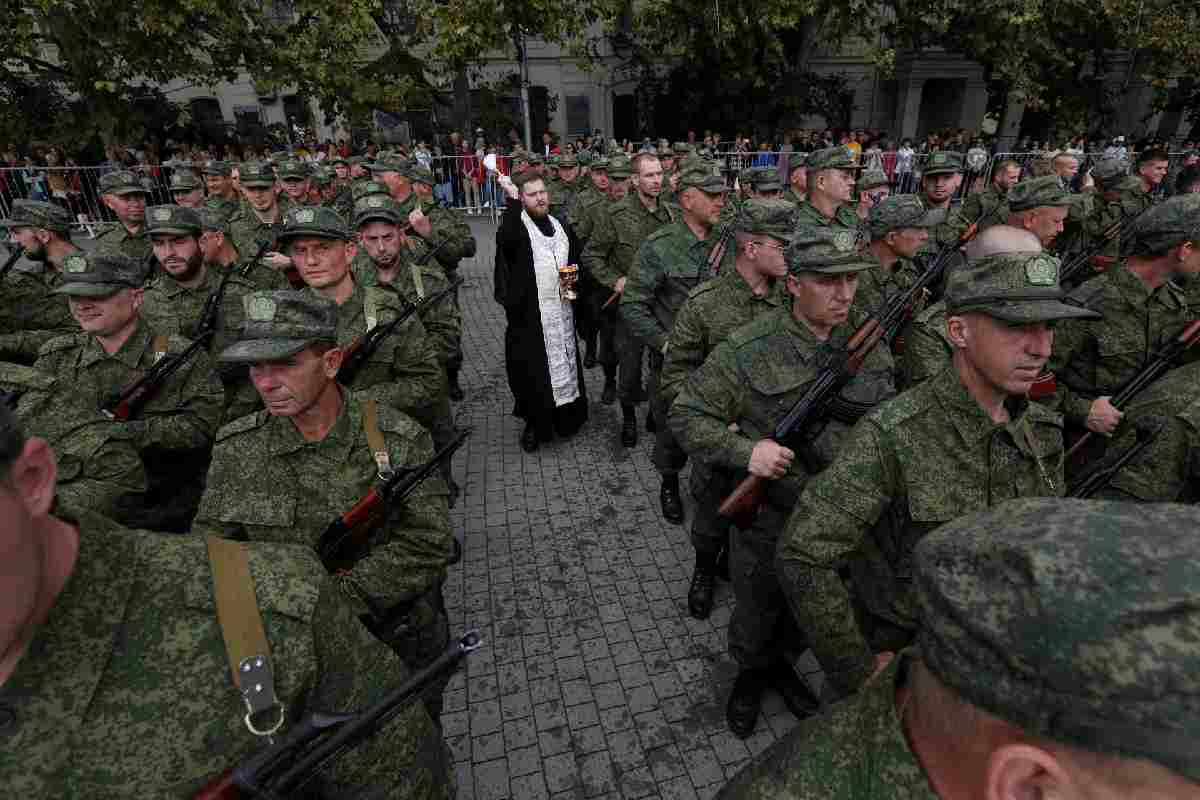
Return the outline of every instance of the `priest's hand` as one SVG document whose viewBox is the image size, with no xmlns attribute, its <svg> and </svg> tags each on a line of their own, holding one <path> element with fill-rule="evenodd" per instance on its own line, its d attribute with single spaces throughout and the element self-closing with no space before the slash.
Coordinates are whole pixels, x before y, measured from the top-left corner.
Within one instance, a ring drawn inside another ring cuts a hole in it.
<svg viewBox="0 0 1200 800">
<path fill-rule="evenodd" d="M 614 291 L 619 294 L 623 294 L 626 282 L 626 276 L 621 276 L 616 281 L 613 286 Z"/>
<path fill-rule="evenodd" d="M 516 200 L 519 196 L 519 189 L 513 182 L 509 175 L 499 174 L 497 178 L 498 183 L 508 197 Z"/>
<path fill-rule="evenodd" d="M 429 239 L 432 234 L 432 225 L 428 217 L 425 216 L 420 208 L 416 208 L 410 214 L 408 218 L 413 231 L 419 236 L 424 239 Z"/>
</svg>

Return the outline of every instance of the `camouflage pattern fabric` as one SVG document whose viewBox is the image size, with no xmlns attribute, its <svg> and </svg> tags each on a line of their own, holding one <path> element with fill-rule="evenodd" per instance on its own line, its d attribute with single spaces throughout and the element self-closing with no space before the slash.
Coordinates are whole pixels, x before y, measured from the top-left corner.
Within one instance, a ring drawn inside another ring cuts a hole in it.
<svg viewBox="0 0 1200 800">
<path fill-rule="evenodd" d="M 371 490 L 378 479 L 378 467 L 363 429 L 363 397 L 345 392 L 342 413 L 323 440 L 308 443 L 288 418 L 272 417 L 265 410 L 230 423 L 219 432 L 205 491 L 193 531 L 215 531 L 228 538 L 316 545 L 325 528 Z M 431 476 L 414 491 L 403 505 L 394 505 L 371 539 L 369 549 L 348 574 L 336 578 L 345 595 L 356 599 L 360 613 L 388 610 L 395 631 L 389 642 L 412 666 L 437 654 L 446 646 L 446 621 L 441 599 L 441 582 L 455 549 L 448 517 L 447 486 L 440 477 Z M 431 435 L 409 416 L 379 404 L 378 423 L 389 449 L 391 467 L 398 470 L 417 467 L 433 456 Z"/>
<path fill-rule="evenodd" d="M 89 509 L 123 524 L 135 520 L 144 502 L 147 485 L 145 470 L 135 445 L 135 438 L 124 424 L 110 420 L 93 407 L 80 403 L 63 382 L 34 368 L 11 364 L 0 364 L 0 389 L 21 394 L 16 414 L 25 435 L 42 437 L 54 448 L 57 461 L 57 495 L 58 501 Z"/>
<path fill-rule="evenodd" d="M 906 389 L 918 385 L 940 372 L 949 365 L 953 352 L 953 346 L 949 339 L 946 324 L 946 308 L 944 302 L 939 301 L 918 313 L 907 327 L 904 334 L 905 342 L 903 352 L 900 358 L 900 385 Z"/>
<path fill-rule="evenodd" d="M 391 283 L 382 284 L 373 261 L 360 248 L 352 265 L 355 283 L 365 290 L 375 288 L 394 291 L 407 303 L 417 304 L 430 295 L 444 290 L 450 284 L 441 268 L 429 265 L 418 266 L 402 254 L 403 261 Z M 450 361 L 457 351 L 457 343 L 461 340 L 462 318 L 461 310 L 454 304 L 452 297 L 447 297 L 424 310 L 419 317 L 425 329 L 436 341 L 439 360 L 443 365 Z"/>
<path fill-rule="evenodd" d="M 94 249 L 90 252 L 94 255 L 123 255 L 134 259 L 143 265 L 143 277 L 148 281 L 154 274 L 157 263 L 151 264 L 152 244 L 144 226 L 135 234 L 131 234 L 123 224 L 119 223 L 96 236 Z"/>
<path fill-rule="evenodd" d="M 746 765 L 716 795 L 717 800 L 939 800 L 914 754 L 909 747 L 895 700 L 897 688 L 906 684 L 912 661 L 909 652 L 900 654 L 876 679 L 867 684 L 859 694 L 833 706 L 827 713 L 800 722 L 793 730 Z"/>
<path fill-rule="evenodd" d="M 456 212 L 441 205 L 431 198 L 423 199 L 414 193 L 400 205 L 399 210 L 405 221 L 413 210 L 420 208 L 431 222 L 433 232 L 429 240 L 425 240 L 413 233 L 412 237 L 428 249 L 440 247 L 433 259 L 444 267 L 448 278 L 452 279 L 460 261 L 474 256 L 476 252 L 476 243 L 469 226 Z M 425 251 L 415 253 L 418 257 Z"/>
<path fill-rule="evenodd" d="M 0 358 L 28 363 L 35 361 L 41 346 L 51 339 L 78 330 L 78 325 L 72 316 L 65 298 L 52 294 L 52 290 L 61 285 L 62 279 L 59 270 L 47 264 L 42 272 L 11 271 L 4 279 L 0 295 Z"/>
<path fill-rule="evenodd" d="M 871 673 L 874 649 L 898 649 L 912 640 L 919 619 L 911 589 L 912 549 L 922 536 L 946 522 L 1015 497 L 1060 496 L 1064 492 L 1062 418 L 1034 402 L 1012 402 L 1008 424 L 995 424 L 963 387 L 955 371 L 948 370 L 867 414 L 847 437 L 832 465 L 809 483 L 788 522 L 777 551 L 780 581 L 799 623 L 811 638 L 813 650 L 833 689 L 844 695 L 856 690 Z M 854 585 L 854 602 L 838 572 L 848 564 Z M 861 612 L 874 630 L 861 630 L 855 611 Z"/>
<path fill-rule="evenodd" d="M 1000 224 L 1006 224 L 1010 214 L 1005 195 L 993 184 L 989 184 L 986 188 L 979 192 L 968 195 L 952 216 L 952 223 L 958 236 L 973 223 L 977 225 L 977 231 L 982 231 L 989 227 Z"/>
<path fill-rule="evenodd" d="M 211 196 L 206 198 L 203 204 L 204 208 L 221 218 L 227 221 L 231 220 L 240 210 L 241 204 L 236 200 L 218 196 Z"/>
<path fill-rule="evenodd" d="M 1084 222 L 1082 228 L 1091 244 L 1099 244 L 1105 233 L 1114 225 L 1119 225 L 1123 220 L 1135 217 L 1155 203 L 1153 197 L 1143 190 L 1140 178 L 1133 176 L 1124 176 L 1116 180 L 1112 186 L 1096 193 L 1092 213 Z M 1102 250 L 1101 255 L 1113 258 L 1128 256 L 1131 237 L 1123 236 L 1122 241 L 1112 240 Z"/>
<path fill-rule="evenodd" d="M 860 272 L 858 286 L 853 303 L 867 313 L 878 310 L 887 299 L 899 292 L 903 291 L 913 284 L 920 275 L 920 269 L 909 259 L 901 258 L 890 268 L 881 267 Z"/>
<path fill-rule="evenodd" d="M 858 217 L 850 204 L 843 204 L 838 207 L 833 219 L 828 218 L 812 204 L 808 199 L 798 202 L 796 214 L 796 226 L 811 225 L 827 227 L 840 227 L 857 230 L 864 225 L 863 221 Z"/>
<path fill-rule="evenodd" d="M 427 335 L 419 317 L 411 317 L 385 338 L 358 373 L 351 389 L 364 398 L 374 398 L 380 403 L 416 417 L 425 425 L 431 424 L 428 412 L 447 393 L 444 372 L 440 366 L 436 341 Z M 394 291 L 377 287 L 369 288 L 356 284 L 353 294 L 337 308 L 337 344 L 345 349 L 374 326 L 387 324 L 401 313 L 403 307 Z M 310 288 L 303 291 L 320 294 Z"/>
<path fill-rule="evenodd" d="M 1103 314 L 1103 322 L 1065 320 L 1055 331 L 1053 355 L 1047 367 L 1057 375 L 1059 408 L 1068 423 L 1083 426 L 1092 401 L 1097 397 L 1110 395 L 1132 376 L 1168 341 L 1178 335 L 1193 317 L 1183 292 L 1170 281 L 1152 292 L 1122 264 L 1117 264 L 1078 288 L 1069 295 L 1079 304 Z"/>
<path fill-rule="evenodd" d="M 268 241 L 275 242 L 282 228 L 282 222 L 288 210 L 292 205 L 287 196 L 279 195 L 277 199 L 277 223 L 264 223 L 248 205 L 229 220 L 230 237 L 239 254 L 239 259 L 247 259 L 257 253 L 262 243 Z M 267 250 L 274 250 L 278 248 L 274 245 Z"/>
<path fill-rule="evenodd" d="M 651 212 L 643 205 L 636 190 L 631 189 L 624 199 L 609 202 L 604 213 L 600 214 L 591 236 L 581 256 L 582 266 L 601 284 L 611 289 L 620 277 L 627 276 L 632 272 L 638 248 L 650 234 L 659 228 L 672 222 L 675 212 L 669 211 L 666 205 L 660 202 L 655 211 Z"/>
<path fill-rule="evenodd" d="M 246 711 L 232 684 L 222 632 L 217 621 L 208 553 L 203 539 L 129 531 L 88 512 L 66 506 L 59 514 L 78 521 L 81 533 L 75 572 L 0 695 L 15 712 L 0 760 L 0 781 L 14 797 L 189 798 L 208 780 L 264 745 L 241 721 Z M 368 705 L 405 677 L 407 671 L 385 647 L 371 640 L 344 596 L 306 548 L 250 544 L 248 561 L 272 656 L 277 694 L 287 710 L 283 733 L 307 711 L 348 712 Z M 452 797 L 449 759 L 437 730 L 420 704 L 409 704 L 384 730 L 323 773 L 305 797 L 383 796 L 405 800 L 439 800 Z"/>
</svg>

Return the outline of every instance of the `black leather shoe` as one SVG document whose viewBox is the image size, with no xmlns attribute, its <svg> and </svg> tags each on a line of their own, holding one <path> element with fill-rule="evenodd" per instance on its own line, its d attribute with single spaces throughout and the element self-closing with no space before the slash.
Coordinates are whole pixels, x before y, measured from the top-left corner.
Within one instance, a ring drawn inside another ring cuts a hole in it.
<svg viewBox="0 0 1200 800">
<path fill-rule="evenodd" d="M 697 568 L 693 575 L 688 594 L 688 608 L 692 617 L 699 620 L 704 620 L 710 616 L 713 604 L 715 577 L 712 573 Z"/>
<path fill-rule="evenodd" d="M 645 426 L 646 431 L 652 433 L 657 432 L 657 426 L 652 412 L 648 412 L 646 417 Z"/>
<path fill-rule="evenodd" d="M 523 432 L 521 439 L 521 445 L 523 450 L 529 454 L 537 450 L 539 445 L 539 439 L 535 427 L 531 424 L 527 424 Z"/>
<path fill-rule="evenodd" d="M 663 517 L 671 523 L 678 524 L 684 522 L 684 511 L 678 488 L 664 483 L 660 490 L 660 501 Z"/>
<path fill-rule="evenodd" d="M 635 447 L 638 441 L 638 434 L 636 418 L 625 418 L 622 423 L 620 438 L 621 446 L 628 447 Z"/>
<path fill-rule="evenodd" d="M 819 701 L 807 683 L 796 673 L 794 668 L 786 662 L 781 661 L 770 670 L 771 686 L 778 692 L 788 709 L 799 719 L 805 719 L 816 713 L 820 707 Z"/>
<path fill-rule="evenodd" d="M 762 695 L 769 681 L 767 676 L 763 670 L 743 669 L 738 674 L 730 693 L 726 711 L 728 728 L 738 737 L 744 739 L 753 734 L 761 709 Z"/>
<path fill-rule="evenodd" d="M 603 404 L 610 405 L 616 400 L 616 385 L 615 380 L 606 379 L 601 396 L 601 401 Z"/>
<path fill-rule="evenodd" d="M 729 554 L 728 547 L 722 549 L 717 559 L 716 568 L 716 577 L 726 582 L 730 582 L 731 578 L 729 564 Z"/>
<path fill-rule="evenodd" d="M 452 401 L 459 402 L 463 400 L 465 396 L 463 391 L 459 383 L 458 375 L 458 371 L 448 372 L 448 379 L 449 397 Z"/>
</svg>

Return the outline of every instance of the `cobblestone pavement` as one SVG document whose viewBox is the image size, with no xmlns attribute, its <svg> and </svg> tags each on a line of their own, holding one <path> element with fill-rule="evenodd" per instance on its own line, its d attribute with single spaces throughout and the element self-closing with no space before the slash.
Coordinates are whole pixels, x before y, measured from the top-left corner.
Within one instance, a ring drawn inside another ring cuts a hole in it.
<svg viewBox="0 0 1200 800">
<path fill-rule="evenodd" d="M 737 668 L 726 653 L 726 629 L 731 609 L 730 586 L 718 581 L 717 604 L 709 621 L 692 620 L 685 605 L 694 555 L 687 536 L 691 518 L 678 527 L 662 520 L 658 500 L 659 478 L 649 459 L 652 436 L 642 431 L 638 446 L 627 450 L 618 444 L 619 406 L 599 404 L 603 376 L 598 368 L 586 373 L 591 419 L 575 437 L 543 444 L 534 454 L 525 454 L 518 443 L 523 423 L 511 415 L 512 401 L 504 373 L 504 314 L 492 298 L 494 230 L 490 222 L 472 219 L 479 255 L 462 269 L 466 400 L 455 407 L 459 423 L 474 429 L 453 467 L 464 492 L 451 520 L 464 545 L 464 560 L 452 570 L 444 590 L 453 630 L 479 627 L 486 641 L 449 685 L 442 723 L 456 762 L 460 797 L 477 800 L 548 798 L 708 798 L 746 762 L 796 723 L 777 696 L 768 692 L 756 734 L 743 742 L 727 731 L 723 703 Z"/>
</svg>

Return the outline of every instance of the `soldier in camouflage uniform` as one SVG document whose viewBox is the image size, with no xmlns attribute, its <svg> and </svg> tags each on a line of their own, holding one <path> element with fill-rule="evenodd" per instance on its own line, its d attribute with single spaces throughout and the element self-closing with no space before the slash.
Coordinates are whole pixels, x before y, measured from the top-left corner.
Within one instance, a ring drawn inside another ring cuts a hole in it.
<svg viewBox="0 0 1200 800">
<path fill-rule="evenodd" d="M 855 183 L 855 195 L 857 199 L 855 210 L 856 215 L 865 222 L 869 218 L 871 210 L 880 202 L 890 196 L 891 190 L 887 176 L 881 169 L 864 169 Z"/>
<path fill-rule="evenodd" d="M 235 269 L 239 276 L 260 289 L 289 288 L 289 283 L 283 273 L 264 263 L 262 259 L 252 260 L 257 251 L 243 254 L 239 252 L 232 238 L 230 225 L 222 216 L 208 209 L 203 209 L 198 213 L 201 223 L 200 250 L 205 264 L 221 275 Z"/>
<path fill-rule="evenodd" d="M 203 312 L 210 298 L 224 286 L 224 295 L 217 311 L 215 333 L 206 348 L 209 353 L 220 353 L 237 335 L 243 321 L 242 298 L 259 287 L 236 271 L 210 269 L 199 246 L 204 226 L 196 210 L 180 206 L 155 206 L 147 209 L 147 234 L 151 239 L 159 269 L 145 291 L 140 316 L 155 332 L 193 339 L 197 337 Z M 231 420 L 258 409 L 258 399 L 243 367 L 217 368 L 225 392 L 225 420 Z"/>
<path fill-rule="evenodd" d="M 950 275 L 946 297 L 948 334 L 955 347 L 951 368 L 864 416 L 844 443 L 832 465 L 807 485 L 779 543 L 776 568 L 798 624 L 807 632 L 830 689 L 840 697 L 858 690 L 875 669 L 878 654 L 910 645 L 919 627 L 910 581 L 913 545 L 926 533 L 948 521 L 1016 497 L 1063 495 L 1063 425 L 1060 416 L 1025 397 L 1050 355 L 1053 338 L 1050 321 L 1099 318 L 1097 313 L 1066 303 L 1058 282 L 1058 260 L 1038 251 L 998 254 L 973 261 Z M 840 573 L 847 569 L 852 577 L 853 598 Z"/>
<path fill-rule="evenodd" d="M 936 224 L 936 215 L 926 210 L 917 198 L 911 195 L 900 195 L 883 199 L 872 209 L 866 226 L 871 238 L 867 250 L 879 263 L 881 268 L 862 273 L 854 303 L 866 313 L 877 311 L 888 298 L 910 286 L 920 273 L 912 260 L 927 240 L 929 228 Z"/>
<path fill-rule="evenodd" d="M 1013 186 L 1008 193 L 1006 203 L 1009 209 L 1008 226 L 1026 229 L 1038 237 L 1043 249 L 1049 249 L 1064 230 L 1064 223 L 1074 202 L 1074 196 L 1062 188 L 1057 176 L 1046 176 L 1022 181 Z"/>
<path fill-rule="evenodd" d="M 779 181 L 777 170 L 773 167 L 760 167 L 751 171 L 750 178 L 750 198 L 764 200 L 778 199 L 782 192 L 782 187 Z"/>
<path fill-rule="evenodd" d="M 339 386 L 334 379 L 345 351 L 337 345 L 339 309 L 333 301 L 314 292 L 255 292 L 246 298 L 246 321 L 238 341 L 220 354 L 220 362 L 246 364 L 267 409 L 223 427 L 218 435 L 206 491 L 196 520 L 196 530 L 216 530 L 231 538 L 316 545 L 325 528 L 371 490 L 381 472 L 415 468 L 433 456 L 430 434 L 409 416 Z M 448 519 L 447 488 L 439 477 L 429 477 L 402 503 L 390 508 L 380 529 L 371 535 L 369 548 L 350 569 L 335 575 L 340 588 L 369 619 L 373 629 L 414 670 L 425 665 L 445 649 L 449 630 L 440 588 L 456 548 Z M 440 714 L 442 683 L 424 696 L 433 716 Z"/>
<path fill-rule="evenodd" d="M 202 208 L 204 204 L 204 184 L 199 174 L 188 168 L 175 168 L 170 178 L 169 187 L 174 204 L 194 209 Z"/>
<path fill-rule="evenodd" d="M 60 379 L 83 404 L 97 409 L 140 377 L 161 358 L 178 356 L 191 344 L 189 340 L 157 330 L 141 319 L 139 311 L 144 301 L 140 263 L 122 255 L 70 255 L 64 263 L 64 281 L 54 292 L 65 296 L 82 332 L 52 339 L 43 346 L 35 365 L 38 370 Z M 207 354 L 200 350 L 166 380 L 161 389 L 148 400 L 139 414 L 124 423 L 143 461 L 150 484 L 141 526 L 161 530 L 186 531 L 197 506 L 213 438 L 223 416 L 224 394 Z"/>
<path fill-rule="evenodd" d="M 754 201 L 748 201 L 735 232 L 737 254 L 732 268 L 692 290 L 675 315 L 658 384 L 660 405 L 669 409 L 687 378 L 700 368 L 714 348 L 744 324 L 783 305 L 786 263 L 773 252 L 791 241 L 794 206 L 783 201 Z M 691 530 L 691 540 L 696 552 L 695 567 L 688 594 L 689 613 L 697 619 L 706 619 L 711 614 L 715 575 L 728 576 L 728 544 L 729 522 L 716 513 L 720 502 L 734 489 L 730 471 L 693 460 L 689 489 L 697 504 Z"/>
<path fill-rule="evenodd" d="M 44 439 L 55 449 L 57 456 L 58 486 L 56 494 L 59 502 L 89 510 L 123 524 L 138 518 L 144 503 L 147 484 L 145 470 L 134 443 L 134 437 L 124 424 L 109 419 L 96 408 L 80 400 L 62 380 L 33 368 L 15 364 L 0 364 L 0 393 L 10 393 L 16 415 L 25 431 Z"/>
<path fill-rule="evenodd" d="M 277 162 L 275 173 L 282 192 L 282 197 L 287 200 L 289 207 L 295 206 L 314 205 L 310 196 L 312 187 L 311 179 L 312 171 L 308 163 L 297 159 L 288 158 Z"/>
<path fill-rule="evenodd" d="M 729 648 L 740 669 L 726 708 L 727 722 L 734 734 L 745 739 L 754 731 L 766 686 L 776 687 L 793 713 L 803 717 L 816 708 L 811 693 L 786 659 L 805 650 L 804 636 L 794 624 L 776 578 L 774 559 L 776 545 L 789 513 L 805 485 L 829 463 L 858 415 L 894 394 L 892 358 L 886 347 L 876 347 L 853 379 L 841 391 L 829 417 L 813 421 L 811 440 L 798 453 L 770 439 L 778 424 L 838 350 L 842 349 L 862 320 L 852 305 L 859 273 L 877 265 L 857 250 L 854 232 L 832 225 L 801 225 L 786 252 L 774 249 L 775 257 L 786 260 L 788 305 L 759 316 L 727 337 L 683 386 L 670 412 L 670 425 L 688 454 L 714 468 L 733 470 L 735 482 L 751 474 L 766 480 L 766 498 L 751 527 L 733 534 L 731 561 L 735 606 L 729 627 Z"/>
<path fill-rule="evenodd" d="M 610 201 L 605 214 L 600 215 L 581 257 L 583 269 L 612 296 L 623 294 L 638 249 L 646 238 L 657 229 L 674 221 L 677 213 L 660 200 L 662 185 L 661 167 L 656 155 L 642 153 L 633 160 L 631 189 L 623 199 Z M 644 398 L 642 386 L 642 360 L 644 344 L 635 334 L 622 314 L 618 314 L 614 326 L 614 335 L 619 365 L 617 393 L 623 414 L 620 442 L 625 447 L 635 447 L 638 435 L 635 405 Z M 605 335 L 602 330 L 600 360 L 607 368 Z M 609 177 L 614 177 L 617 161 L 610 164 Z M 652 416 L 647 415 L 648 427 L 653 427 Z M 619 298 L 610 305 L 610 309 L 619 302 Z"/>
<path fill-rule="evenodd" d="M 0 358 L 29 364 L 34 361 L 41 346 L 50 339 L 77 330 L 65 301 L 51 292 L 62 281 L 61 264 L 70 255 L 81 252 L 71 241 L 69 214 L 59 206 L 45 202 L 16 199 L 13 204 L 10 217 L 0 222 L 0 226 L 8 230 L 15 245 L 23 248 L 25 258 L 42 266 L 41 271 L 27 271 L 14 268 L 4 277 L 0 294 Z"/>
<path fill-rule="evenodd" d="M 209 160 L 204 163 L 202 170 L 208 195 L 203 207 L 228 222 L 241 209 L 241 199 L 232 180 L 232 163 L 223 161 Z"/>
<path fill-rule="evenodd" d="M 1193 243 L 1200 242 L 1200 196 L 1187 195 L 1171 198 L 1145 214 L 1139 221 L 1128 258 L 1088 281 L 1071 293 L 1072 302 L 1103 314 L 1103 325 L 1081 322 L 1065 324 L 1057 333 L 1050 369 L 1057 375 L 1057 405 L 1069 427 L 1110 435 L 1122 419 L 1122 412 L 1113 407 L 1109 398 L 1195 317 L 1183 291 L 1171 280 L 1177 277 L 1189 278 L 1200 272 L 1200 252 Z"/>
<path fill-rule="evenodd" d="M 413 177 L 411 165 L 398 160 L 380 159 L 370 165 L 371 174 L 387 186 L 393 199 L 397 202 L 410 227 L 409 234 L 415 245 L 420 245 L 422 252 L 434 251 L 433 258 L 443 267 L 448 281 L 456 280 L 459 261 L 475 256 L 476 243 L 469 227 L 453 210 L 444 207 L 431 198 L 421 198 L 412 191 Z M 463 358 L 460 340 L 446 366 L 450 399 L 457 402 L 465 398 L 458 378 Z M 456 290 L 454 302 L 458 303 L 458 294 Z M 418 180 L 430 180 L 424 176 Z"/>
<path fill-rule="evenodd" d="M 0 758 L 0 782 L 13 797 L 193 797 L 203 785 L 266 745 L 246 728 L 246 704 L 233 684 L 223 629 L 218 620 L 209 552 L 203 539 L 126 530 L 61 492 L 55 501 L 55 455 L 43 439 L 25 438 L 6 409 L 0 411 L 0 538 L 6 557 L 0 588 L 5 600 L 5 624 L 0 627 L 0 649 L 7 657 L 0 674 L 0 718 L 4 723 L 5 745 Z M 372 640 L 356 617 L 357 608 L 306 547 L 259 543 L 246 545 L 252 592 L 261 615 L 272 667 L 275 698 L 286 710 L 279 735 L 286 735 L 307 712 L 344 713 L 366 708 L 407 676 L 405 668 L 384 646 Z M 319 773 L 303 795 L 324 798 L 382 796 L 402 800 L 448 800 L 453 794 L 450 761 L 438 731 L 421 704 L 410 704 L 370 739 Z"/>
<path fill-rule="evenodd" d="M 140 262 L 143 266 L 143 280 L 150 279 L 151 247 L 144 230 L 144 214 L 147 196 L 146 185 L 132 171 L 120 170 L 102 175 L 98 183 L 102 202 L 117 217 L 117 223 L 96 237 L 94 252 L 98 254 L 115 254 L 127 256 Z"/>
<path fill-rule="evenodd" d="M 357 249 L 350 229 L 337 213 L 325 207 L 292 208 L 285 217 L 279 239 L 291 257 L 295 259 L 302 278 L 308 285 L 307 291 L 328 297 L 337 303 L 338 346 L 345 350 L 374 327 L 387 324 L 402 312 L 406 304 L 394 290 L 380 286 L 366 287 L 356 281 L 350 267 Z M 436 411 L 446 394 L 445 373 L 440 367 L 436 342 L 428 336 L 420 319 L 412 316 L 386 337 L 357 375 L 350 390 L 412 416 L 431 429 L 435 425 Z"/>
<path fill-rule="evenodd" d="M 813 151 L 806 159 L 807 191 L 805 199 L 797 204 L 797 223 L 801 225 L 815 225 L 846 228 L 852 231 L 857 230 L 861 223 L 850 205 L 851 198 L 858 173 L 863 167 L 857 163 L 853 149 L 842 146 Z"/>
<path fill-rule="evenodd" d="M 296 276 L 295 267 L 287 256 L 279 251 L 277 240 L 280 224 L 291 202 L 276 193 L 277 183 L 272 164 L 264 162 L 247 162 L 239 166 L 239 182 L 246 201 L 244 208 L 230 219 L 230 235 L 238 253 L 247 258 L 258 252 L 264 243 L 270 243 L 262 258 L 262 262 L 285 275 Z"/>
<path fill-rule="evenodd" d="M 789 168 L 788 187 L 784 190 L 782 198 L 798 206 L 807 198 L 807 163 L 808 153 L 791 153 L 788 163 Z"/>
<path fill-rule="evenodd" d="M 1092 214 L 1083 224 L 1083 229 L 1091 246 L 1099 245 L 1109 233 L 1126 223 L 1120 236 L 1114 237 L 1104 246 L 1098 266 L 1102 269 L 1107 268 L 1118 259 L 1128 254 L 1134 234 L 1132 221 L 1154 204 L 1154 192 L 1167 171 L 1168 156 L 1164 151 L 1148 150 L 1139 155 L 1134 175 L 1126 174 L 1127 164 L 1119 161 L 1099 164 L 1092 172 L 1097 185 Z"/>
<path fill-rule="evenodd" d="M 1018 163 L 1010 159 L 1006 159 L 999 162 L 994 168 L 991 181 L 987 187 L 979 192 L 968 194 L 952 218 L 959 234 L 971 224 L 975 224 L 980 232 L 993 225 L 1006 224 L 1009 216 L 1007 197 L 1010 190 L 1021 178 L 1021 169 Z"/>
<path fill-rule="evenodd" d="M 580 175 L 578 161 L 574 155 L 567 154 L 560 157 L 557 176 L 552 179 L 547 179 L 547 189 L 550 199 L 550 214 L 561 221 L 569 221 L 574 210 L 579 201 L 579 195 L 584 187 Z"/>
<path fill-rule="evenodd" d="M 398 206 L 388 197 L 368 197 L 361 202 L 354 216 L 354 225 L 361 251 L 355 258 L 353 279 L 365 288 L 379 287 L 395 291 L 406 304 L 417 305 L 430 295 L 445 290 L 449 284 L 441 268 L 411 259 L 405 252 L 405 238 L 400 232 L 403 222 Z M 443 369 L 453 354 L 461 336 L 461 314 L 451 295 L 426 308 L 419 316 L 422 325 L 435 342 L 439 362 Z M 431 411 L 433 422 L 431 430 L 435 446 L 440 449 L 447 445 L 457 433 L 451 413 L 448 397 L 443 394 Z M 452 476 L 451 459 L 443 461 L 442 475 L 449 489 L 450 507 L 454 506 L 460 489 Z"/>
<path fill-rule="evenodd" d="M 734 258 L 733 247 L 725 251 L 723 262 L 714 269 L 707 262 L 719 239 L 715 226 L 725 202 L 726 185 L 717 162 L 689 161 L 679 175 L 681 213 L 679 218 L 649 234 L 638 249 L 620 300 L 619 313 L 634 336 L 643 342 L 649 352 L 651 412 L 656 427 L 652 462 L 661 475 L 660 504 L 664 518 L 677 525 L 685 520 L 677 476 L 688 460 L 665 423 L 669 404 L 658 392 L 659 377 L 675 315 L 690 291 L 709 278 L 732 267 Z"/>
<path fill-rule="evenodd" d="M 935 212 L 943 222 L 931 229 L 924 251 L 931 258 L 948 245 L 958 241 L 962 233 L 974 220 L 963 220 L 961 213 L 952 209 L 952 200 L 963 179 L 962 154 L 951 151 L 935 151 L 928 156 L 923 169 L 918 196 L 927 210 Z"/>
<path fill-rule="evenodd" d="M 1200 663 L 1200 550 L 1195 537 L 1178 535 L 1200 524 L 1200 513 L 1184 506 L 1135 507 L 1129 504 L 1032 499 L 1008 502 L 994 510 L 959 519 L 926 536 L 914 549 L 913 593 L 923 621 L 918 648 L 904 651 L 855 697 L 804 723 L 749 764 L 717 796 L 719 800 L 903 800 L 1119 797 L 1194 798 L 1200 789 L 1200 749 L 1190 740 L 1200 718 L 1191 687 Z"/>
</svg>

